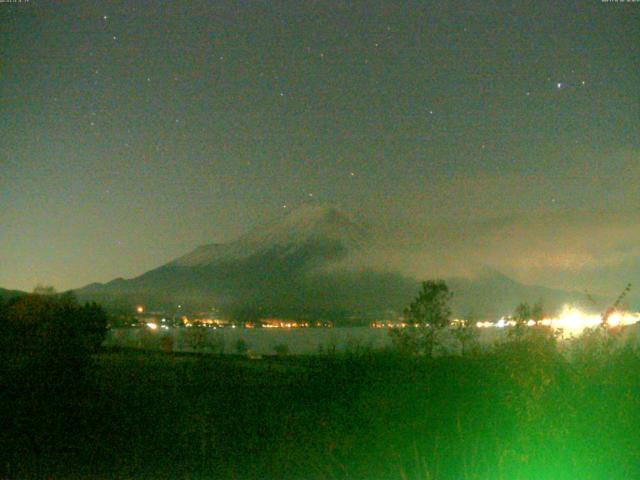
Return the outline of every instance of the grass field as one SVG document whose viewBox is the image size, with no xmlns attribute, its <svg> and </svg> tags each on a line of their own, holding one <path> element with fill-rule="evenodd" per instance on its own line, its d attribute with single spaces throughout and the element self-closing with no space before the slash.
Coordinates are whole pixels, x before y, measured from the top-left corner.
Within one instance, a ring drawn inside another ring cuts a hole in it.
<svg viewBox="0 0 640 480">
<path fill-rule="evenodd" d="M 263 479 L 506 479 L 640 479 L 640 352 L 630 348 L 606 352 L 590 347 L 582 350 L 569 361 L 550 347 L 507 345 L 490 352 L 467 357 L 411 358 L 388 352 L 364 352 L 338 356 L 278 357 L 250 360 L 237 356 L 185 355 L 113 350 L 94 356 L 89 366 L 16 364 L 3 367 L 1 461 L 2 478 Z"/>
</svg>

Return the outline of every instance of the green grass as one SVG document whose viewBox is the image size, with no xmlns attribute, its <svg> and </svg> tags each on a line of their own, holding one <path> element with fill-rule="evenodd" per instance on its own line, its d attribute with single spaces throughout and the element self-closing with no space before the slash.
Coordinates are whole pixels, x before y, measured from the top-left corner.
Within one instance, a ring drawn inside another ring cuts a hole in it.
<svg viewBox="0 0 640 480">
<path fill-rule="evenodd" d="M 0 477 L 21 478 L 348 479 L 444 479 L 640 479 L 640 353 L 626 349 L 594 358 L 585 356 L 570 362 L 552 350 L 511 347 L 469 357 L 447 357 L 430 360 L 403 357 L 392 354 L 363 352 L 359 355 L 267 358 L 256 362 L 233 356 L 224 357 L 135 352 L 106 352 L 96 356 L 86 371 L 16 366 L 2 370 L 3 398 Z"/>
</svg>

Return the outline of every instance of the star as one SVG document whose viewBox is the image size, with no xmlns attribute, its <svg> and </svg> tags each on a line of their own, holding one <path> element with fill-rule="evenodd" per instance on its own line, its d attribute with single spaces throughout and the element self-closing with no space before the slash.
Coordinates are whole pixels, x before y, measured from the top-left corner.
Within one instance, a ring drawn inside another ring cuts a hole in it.
<svg viewBox="0 0 640 480">
<path fill-rule="evenodd" d="M 556 86 L 557 86 L 558 90 L 559 89 L 563 88 L 564 84 L 562 82 L 558 82 Z"/>
<path fill-rule="evenodd" d="M 117 40 L 117 36 L 114 35 L 112 38 L 115 42 Z"/>
<path fill-rule="evenodd" d="M 108 20 L 109 16 L 108 18 L 108 15 L 103 15 L 103 20 L 106 20 L 104 21 Z"/>
</svg>

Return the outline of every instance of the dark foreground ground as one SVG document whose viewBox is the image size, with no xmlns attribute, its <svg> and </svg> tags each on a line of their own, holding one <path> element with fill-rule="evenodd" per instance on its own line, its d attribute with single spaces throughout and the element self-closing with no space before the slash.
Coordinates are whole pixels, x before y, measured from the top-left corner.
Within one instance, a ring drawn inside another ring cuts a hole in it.
<svg viewBox="0 0 640 480">
<path fill-rule="evenodd" d="M 0 457 L 0 478 L 265 479 L 457 479 L 640 479 L 640 353 L 629 349 L 612 353 L 588 348 L 569 362 L 552 348 L 513 346 L 464 358 L 415 359 L 387 353 L 354 352 L 345 356 L 295 357 L 248 360 L 237 357 L 194 356 L 136 352 L 105 352 L 94 357 L 88 365 L 34 365 L 24 361 L 2 366 Z"/>
</svg>

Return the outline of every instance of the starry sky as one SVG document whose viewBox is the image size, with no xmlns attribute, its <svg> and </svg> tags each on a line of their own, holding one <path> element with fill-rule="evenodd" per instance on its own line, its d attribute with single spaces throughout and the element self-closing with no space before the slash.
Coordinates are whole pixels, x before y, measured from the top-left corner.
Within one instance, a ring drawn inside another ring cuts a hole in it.
<svg viewBox="0 0 640 480">
<path fill-rule="evenodd" d="M 386 239 L 379 263 L 399 266 L 416 276 L 465 273 L 472 265 L 489 265 L 526 282 L 611 292 L 640 276 L 640 3 L 583 2 L 299 1 L 88 1 L 49 2 L 34 0 L 20 3 L 0 3 L 0 287 L 31 290 L 38 282 L 65 289 L 142 273 L 205 243 L 228 241 L 305 203 L 328 202 L 382 230 Z"/>
</svg>

